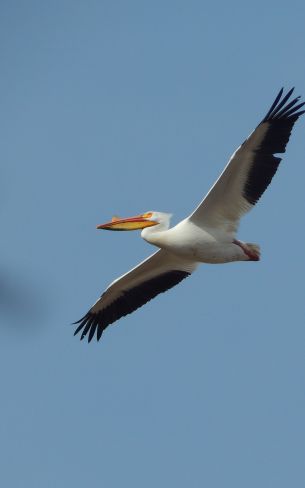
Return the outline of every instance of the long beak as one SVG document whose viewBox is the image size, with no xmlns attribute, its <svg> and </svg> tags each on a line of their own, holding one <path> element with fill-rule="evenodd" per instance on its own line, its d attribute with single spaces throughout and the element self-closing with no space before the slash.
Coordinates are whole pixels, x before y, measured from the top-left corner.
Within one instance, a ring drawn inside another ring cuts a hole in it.
<svg viewBox="0 0 305 488">
<path fill-rule="evenodd" d="M 113 217 L 112 221 L 104 224 L 97 225 L 96 229 L 101 229 L 117 231 L 126 231 L 142 229 L 146 227 L 153 226 L 159 223 L 150 219 L 149 221 L 150 214 L 141 214 L 136 216 L 122 219 L 123 218 Z"/>
</svg>

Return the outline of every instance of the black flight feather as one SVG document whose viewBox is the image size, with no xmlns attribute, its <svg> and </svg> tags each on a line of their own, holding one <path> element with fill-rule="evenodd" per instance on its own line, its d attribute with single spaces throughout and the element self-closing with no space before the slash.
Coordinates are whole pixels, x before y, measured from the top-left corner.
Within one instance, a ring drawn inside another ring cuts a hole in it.
<svg viewBox="0 0 305 488">
<path fill-rule="evenodd" d="M 78 334 L 82 329 L 81 340 L 88 334 L 88 343 L 92 340 L 96 332 L 97 341 L 99 341 L 105 328 L 122 317 L 134 311 L 161 293 L 176 285 L 185 278 L 191 274 L 180 270 L 174 270 L 159 275 L 144 282 L 128 290 L 122 290 L 121 294 L 109 305 L 104 309 L 96 313 L 90 311 L 78 321 L 73 324 L 79 324 L 73 335 Z"/>
<path fill-rule="evenodd" d="M 259 199 L 270 183 L 279 165 L 281 158 L 273 154 L 284 153 L 294 124 L 299 117 L 305 112 L 305 110 L 300 111 L 299 109 L 304 106 L 305 102 L 296 105 L 300 98 L 298 97 L 287 103 L 294 89 L 292 89 L 281 99 L 283 93 L 283 89 L 281 89 L 267 114 L 257 128 L 267 124 L 267 130 L 260 145 L 255 151 L 253 162 L 249 172 L 243 192 L 243 196 L 250 204 L 254 205 Z"/>
</svg>

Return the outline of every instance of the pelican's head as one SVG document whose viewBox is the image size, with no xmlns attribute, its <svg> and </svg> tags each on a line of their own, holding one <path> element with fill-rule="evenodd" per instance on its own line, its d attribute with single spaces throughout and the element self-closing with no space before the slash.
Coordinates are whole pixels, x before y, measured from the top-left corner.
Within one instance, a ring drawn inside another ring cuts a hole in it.
<svg viewBox="0 0 305 488">
<path fill-rule="evenodd" d="M 133 217 L 126 218 L 122 218 L 115 216 L 112 218 L 111 222 L 105 223 L 106 224 L 97 225 L 97 229 L 101 229 L 119 231 L 137 230 L 158 225 L 160 230 L 167 229 L 169 226 L 171 214 L 159 212 L 150 211 Z"/>
</svg>

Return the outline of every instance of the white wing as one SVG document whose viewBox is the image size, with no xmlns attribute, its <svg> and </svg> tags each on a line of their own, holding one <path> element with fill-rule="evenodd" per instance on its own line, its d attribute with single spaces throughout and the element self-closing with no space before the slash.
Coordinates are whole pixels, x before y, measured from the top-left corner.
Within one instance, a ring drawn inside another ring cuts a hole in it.
<svg viewBox="0 0 305 488">
<path fill-rule="evenodd" d="M 96 331 L 98 341 L 106 327 L 122 317 L 134 311 L 159 294 L 178 284 L 182 280 L 193 272 L 197 268 L 197 263 L 184 260 L 177 257 L 164 250 L 159 250 L 137 266 L 113 282 L 109 286 L 85 316 L 74 324 L 79 324 L 74 335 L 82 330 L 81 340 L 88 334 L 88 343 L 92 340 Z"/>
<path fill-rule="evenodd" d="M 205 198 L 191 215 L 189 219 L 200 226 L 220 227 L 224 230 L 235 232 L 241 216 L 252 208 L 259 199 L 270 183 L 282 159 L 273 155 L 277 153 L 284 153 L 294 124 L 300 115 L 302 115 L 305 111 L 298 111 L 305 103 L 297 103 L 300 97 L 288 102 L 293 90 L 292 88 L 282 99 L 283 89 L 281 89 L 270 109 L 265 117 L 244 143 L 240 146 L 232 156 L 229 162 L 220 176 Z"/>
</svg>

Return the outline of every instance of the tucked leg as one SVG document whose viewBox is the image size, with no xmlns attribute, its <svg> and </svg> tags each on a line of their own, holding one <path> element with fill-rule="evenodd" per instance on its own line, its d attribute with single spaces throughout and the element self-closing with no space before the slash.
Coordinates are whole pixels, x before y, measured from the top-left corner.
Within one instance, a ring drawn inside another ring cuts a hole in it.
<svg viewBox="0 0 305 488">
<path fill-rule="evenodd" d="M 239 246 L 243 251 L 250 261 L 259 261 L 260 259 L 260 248 L 257 244 L 249 243 L 245 243 L 236 239 L 234 239 L 233 243 Z"/>
</svg>

